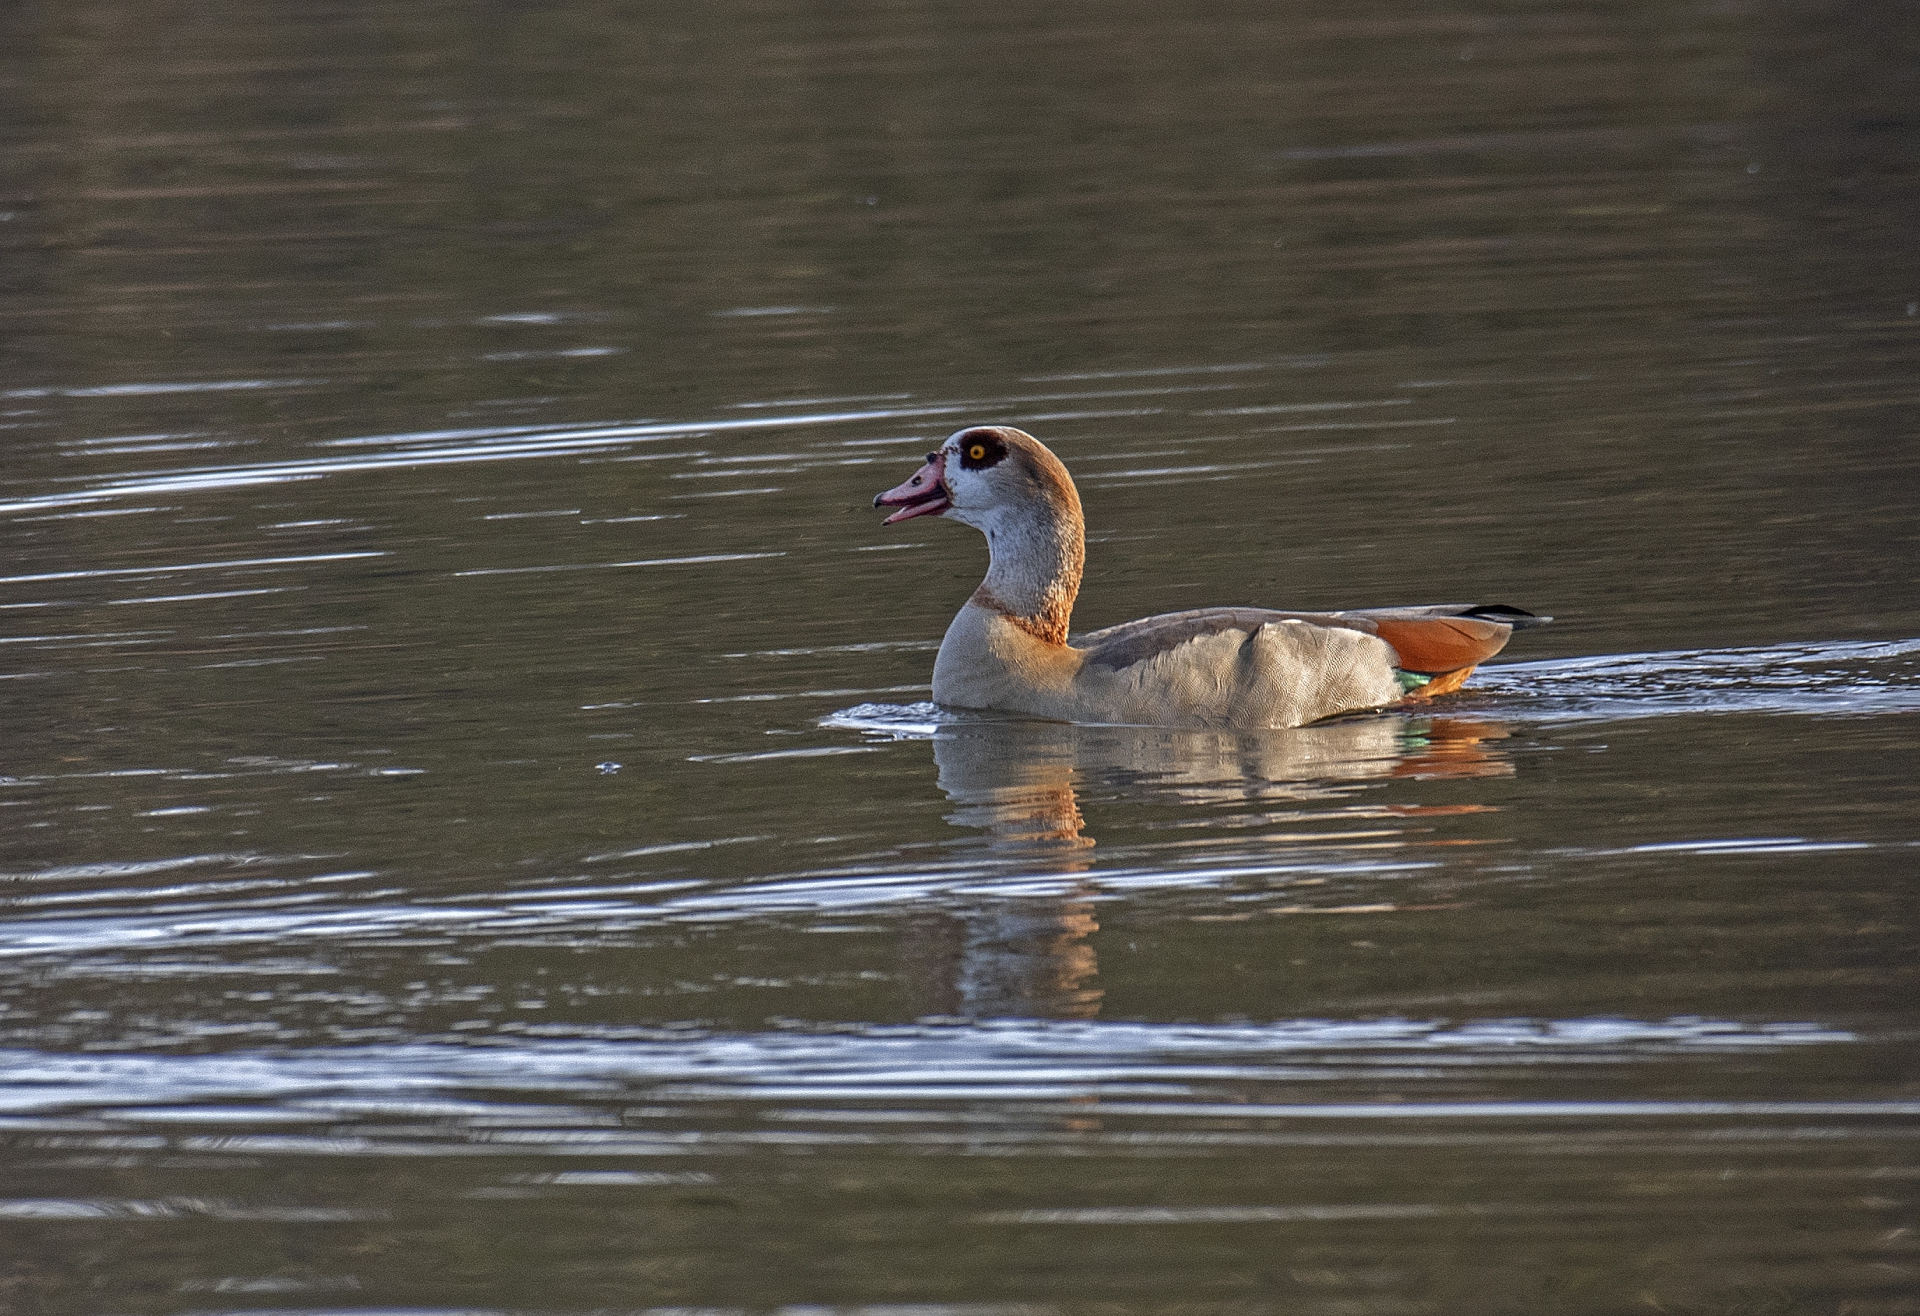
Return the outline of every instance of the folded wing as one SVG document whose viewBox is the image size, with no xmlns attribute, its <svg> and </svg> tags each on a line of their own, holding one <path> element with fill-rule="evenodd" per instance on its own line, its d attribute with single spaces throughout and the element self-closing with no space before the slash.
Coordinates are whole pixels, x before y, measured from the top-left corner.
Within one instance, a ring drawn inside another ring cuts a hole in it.
<svg viewBox="0 0 1920 1316">
<path fill-rule="evenodd" d="M 1395 650 L 1402 670 L 1428 676 L 1464 672 L 1500 652 L 1515 629 L 1552 620 L 1503 605 L 1444 604 L 1320 613 L 1251 608 L 1211 608 L 1159 615 L 1093 632 L 1075 639 L 1075 645 L 1087 651 L 1089 664 L 1119 670 L 1201 636 L 1225 630 L 1251 631 L 1264 624 L 1289 621 L 1354 630 L 1378 636 Z"/>
</svg>

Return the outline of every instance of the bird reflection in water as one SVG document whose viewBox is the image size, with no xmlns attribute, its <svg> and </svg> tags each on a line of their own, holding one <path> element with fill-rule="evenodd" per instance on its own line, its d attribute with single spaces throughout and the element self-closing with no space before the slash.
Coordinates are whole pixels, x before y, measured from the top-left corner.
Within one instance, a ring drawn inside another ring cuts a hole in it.
<svg viewBox="0 0 1920 1316">
<path fill-rule="evenodd" d="M 1179 729 L 1081 726 L 1020 720 L 968 720 L 941 725 L 933 741 L 939 785 L 956 807 L 947 822 L 977 832 L 995 875 L 1024 872 L 1053 879 L 1048 895 L 994 899 L 920 920 L 907 935 L 904 958 L 924 1016 L 1086 1019 L 1098 1016 L 1103 996 L 1091 935 L 1099 930 L 1091 882 L 1077 882 L 1061 894 L 1058 879 L 1092 870 L 1097 841 L 1086 834 L 1080 796 L 1087 790 L 1137 804 L 1179 807 L 1339 800 L 1367 782 L 1508 776 L 1515 769 L 1498 744 L 1511 733 L 1499 723 L 1462 718 L 1385 715 L 1266 733 L 1220 733 Z M 1394 817 L 1478 810 L 1486 806 L 1388 806 L 1379 811 Z"/>
</svg>

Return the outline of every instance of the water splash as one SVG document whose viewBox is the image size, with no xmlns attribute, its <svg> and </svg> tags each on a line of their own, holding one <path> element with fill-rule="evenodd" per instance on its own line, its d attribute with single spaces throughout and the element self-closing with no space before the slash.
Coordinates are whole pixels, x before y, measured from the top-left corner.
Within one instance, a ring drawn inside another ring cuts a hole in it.
<svg viewBox="0 0 1920 1316">
<path fill-rule="evenodd" d="M 1920 638 L 1889 641 L 1848 641 L 1727 649 L 1623 654 L 1484 667 L 1468 691 L 1471 708 L 1497 709 L 1503 719 L 1526 722 L 1556 722 L 1709 713 L 1749 713 L 1830 716 L 1873 716 L 1920 711 L 1920 642 Z"/>
</svg>

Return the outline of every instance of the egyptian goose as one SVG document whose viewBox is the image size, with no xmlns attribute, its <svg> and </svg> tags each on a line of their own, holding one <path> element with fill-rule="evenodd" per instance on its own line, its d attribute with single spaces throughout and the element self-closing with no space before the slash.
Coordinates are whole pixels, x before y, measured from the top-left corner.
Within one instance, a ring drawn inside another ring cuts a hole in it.
<svg viewBox="0 0 1920 1316">
<path fill-rule="evenodd" d="M 1019 713 L 1066 722 L 1248 729 L 1296 727 L 1340 713 L 1374 708 L 1458 689 L 1477 664 L 1501 651 L 1515 628 L 1551 620 L 1502 605 L 1447 605 L 1301 614 L 1248 607 L 1202 609 L 1149 617 L 1069 639 L 1069 620 L 1084 568 L 1084 526 L 1078 494 L 1064 465 L 1038 439 L 1008 426 L 978 426 L 952 434 L 911 478 L 874 498 L 875 506 L 897 508 L 883 524 L 936 515 L 972 525 L 988 537 L 989 571 L 944 634 L 934 667 L 932 695 L 939 705 Z"/>
</svg>

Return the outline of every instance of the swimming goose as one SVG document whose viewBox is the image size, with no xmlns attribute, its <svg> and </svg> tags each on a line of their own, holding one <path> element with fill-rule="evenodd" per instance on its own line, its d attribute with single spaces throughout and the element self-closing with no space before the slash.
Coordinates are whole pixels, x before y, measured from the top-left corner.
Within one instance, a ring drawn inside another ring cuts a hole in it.
<svg viewBox="0 0 1920 1316">
<path fill-rule="evenodd" d="M 1457 690 L 1477 664 L 1501 651 L 1514 629 L 1551 620 L 1503 605 L 1446 605 L 1309 614 L 1248 607 L 1211 608 L 1160 615 L 1069 638 L 1069 623 L 1084 565 L 1084 526 L 1078 494 L 1062 462 L 1038 440 L 1016 428 L 995 425 L 966 428 L 949 437 L 909 479 L 874 498 L 874 506 L 896 508 L 884 525 L 934 515 L 968 524 L 985 533 L 991 553 L 987 574 L 946 631 L 934 667 L 932 697 L 945 706 L 1011 712 L 1066 722 L 1245 729 L 1294 727 L 1337 715 Z"/>
</svg>

